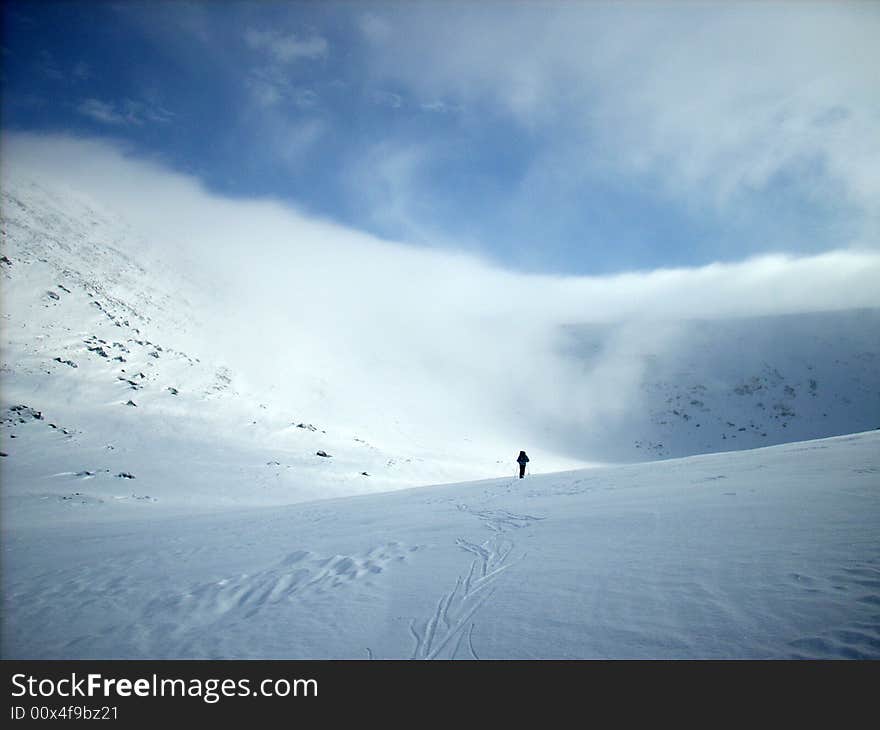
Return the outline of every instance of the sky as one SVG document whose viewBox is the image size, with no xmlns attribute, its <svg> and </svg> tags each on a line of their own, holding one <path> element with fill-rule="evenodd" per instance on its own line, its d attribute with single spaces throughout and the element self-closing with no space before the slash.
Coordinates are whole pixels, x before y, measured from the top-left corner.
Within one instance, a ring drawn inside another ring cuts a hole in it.
<svg viewBox="0 0 880 730">
<path fill-rule="evenodd" d="M 649 2 L 138 3 L 124 2 L 7 3 L 3 6 L 1 178 L 5 189 L 33 180 L 115 220 L 129 233 L 113 243 L 177 273 L 164 283 L 208 318 L 188 345 L 280 404 L 370 433 L 386 427 L 429 445 L 469 442 L 479 450 L 493 437 L 511 448 L 562 448 L 638 412 L 650 357 L 688 353 L 687 321 L 880 307 L 880 3 Z M 603 332 L 597 355 L 571 352 L 570 327 L 598 325 Z M 565 456 L 597 458 L 576 449 Z"/>
<path fill-rule="evenodd" d="M 4 2 L 2 45 L 2 127 L 5 134 L 50 135 L 103 143 L 129 157 L 186 176 L 210 194 L 241 201 L 275 201 L 307 217 L 415 248 L 470 256 L 506 271 L 552 276 L 600 276 L 744 262 L 767 255 L 806 257 L 841 251 L 877 251 L 880 228 L 880 4 L 861 2 L 671 2 L 452 2 L 318 3 L 122 2 Z"/>
</svg>

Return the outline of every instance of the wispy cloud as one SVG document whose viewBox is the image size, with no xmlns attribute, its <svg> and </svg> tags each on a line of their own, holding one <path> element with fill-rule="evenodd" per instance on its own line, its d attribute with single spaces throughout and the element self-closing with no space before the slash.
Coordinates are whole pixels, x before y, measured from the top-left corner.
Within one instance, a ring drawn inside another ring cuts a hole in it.
<svg viewBox="0 0 880 730">
<path fill-rule="evenodd" d="M 46 78 L 57 81 L 61 81 L 65 79 L 65 75 L 59 67 L 52 53 L 47 50 L 43 50 L 38 55 L 38 63 L 41 74 Z"/>
<path fill-rule="evenodd" d="M 129 122 L 125 115 L 116 110 L 116 104 L 101 101 L 101 100 L 91 98 L 83 100 L 78 106 L 77 111 L 81 114 L 91 118 L 96 121 L 107 124 L 115 125 Z"/>
<path fill-rule="evenodd" d="M 369 41 L 375 44 L 379 44 L 388 40 L 392 32 L 391 24 L 387 20 L 380 17 L 374 13 L 366 13 L 359 18 L 358 25 L 361 34 Z"/>
<path fill-rule="evenodd" d="M 260 106 L 266 108 L 276 107 L 284 103 L 301 110 L 313 109 L 321 102 L 318 95 L 313 89 L 293 83 L 280 68 L 271 66 L 262 66 L 251 69 L 245 82 L 253 100 Z"/>
<path fill-rule="evenodd" d="M 289 104 L 301 110 L 314 107 L 319 101 L 315 91 L 293 81 L 289 72 L 290 65 L 301 60 L 315 60 L 325 58 L 329 50 L 329 45 L 324 37 L 314 34 L 304 37 L 275 30 L 260 30 L 249 28 L 243 33 L 246 45 L 260 54 L 262 60 L 247 71 L 245 83 L 256 103 L 265 108 L 277 107 L 282 104 Z"/>
<path fill-rule="evenodd" d="M 120 103 L 108 102 L 93 98 L 89 98 L 82 101 L 76 108 L 79 113 L 103 124 L 114 125 L 126 125 L 130 124 L 139 125 L 149 122 L 164 124 L 170 122 L 174 115 L 169 111 L 159 106 L 132 100 L 125 100 Z"/>
<path fill-rule="evenodd" d="M 350 167 L 347 183 L 351 197 L 364 212 L 371 227 L 393 237 L 423 244 L 431 242 L 439 243 L 440 233 L 431 227 L 429 211 L 433 199 L 425 193 L 425 181 L 436 153 L 429 144 L 422 144 L 386 141 L 363 150 Z"/>
<path fill-rule="evenodd" d="M 435 113 L 452 113 L 461 111 L 462 107 L 459 105 L 451 104 L 445 101 L 439 100 L 433 100 L 435 101 L 424 102 L 420 104 L 420 107 L 423 111 Z"/>
<path fill-rule="evenodd" d="M 76 79 L 82 81 L 89 80 L 92 76 L 92 71 L 91 67 L 87 62 L 79 61 L 74 66 L 72 70 L 72 76 Z"/>
<path fill-rule="evenodd" d="M 384 90 L 376 90 L 369 95 L 374 104 L 387 107 L 394 109 L 400 109 L 403 105 L 403 97 L 399 94 Z"/>
<path fill-rule="evenodd" d="M 284 87 L 281 85 L 269 79 L 257 75 L 253 75 L 248 79 L 246 83 L 255 102 L 262 107 L 271 107 L 276 105 L 281 102 L 284 97 Z"/>
<path fill-rule="evenodd" d="M 294 34 L 288 34 L 273 30 L 262 31 L 250 27 L 244 34 L 245 41 L 250 48 L 257 50 L 264 51 L 278 63 L 287 64 L 303 59 L 316 59 L 326 57 L 329 49 L 329 45 L 326 39 L 319 35 L 312 35 L 302 38 Z"/>
<path fill-rule="evenodd" d="M 492 4 L 463 6 L 454 15 L 437 6 L 420 4 L 379 16 L 368 23 L 382 32 L 363 31 L 371 47 L 370 66 L 375 78 L 409 90 L 418 98 L 441 98 L 477 110 L 501 113 L 522 127 L 540 151 L 532 166 L 564 163 L 566 176 L 600 175 L 651 186 L 684 207 L 705 206 L 725 215 L 740 215 L 748 205 L 760 205 L 782 185 L 806 205 L 853 205 L 863 230 L 856 240 L 865 245 L 880 238 L 880 153 L 876 67 L 880 67 L 880 14 L 861 4 L 770 3 L 714 4 L 552 4 L 516 4 L 500 15 Z M 528 174 L 548 175 L 535 168 Z"/>
</svg>

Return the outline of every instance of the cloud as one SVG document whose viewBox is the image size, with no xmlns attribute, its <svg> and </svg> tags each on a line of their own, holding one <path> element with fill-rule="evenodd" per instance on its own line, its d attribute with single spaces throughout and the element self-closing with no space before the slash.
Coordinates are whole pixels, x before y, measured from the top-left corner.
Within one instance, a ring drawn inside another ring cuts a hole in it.
<svg viewBox="0 0 880 730">
<path fill-rule="evenodd" d="M 251 92 L 253 99 L 262 107 L 271 107 L 276 105 L 281 102 L 284 97 L 283 88 L 279 85 L 265 78 L 253 77 L 247 80 L 247 84 Z"/>
<path fill-rule="evenodd" d="M 310 88 L 295 85 L 288 79 L 282 70 L 276 67 L 262 67 L 251 70 L 245 82 L 254 101 L 261 107 L 265 109 L 276 107 L 285 104 L 289 104 L 298 109 L 303 110 L 314 108 L 320 101 L 318 94 Z"/>
<path fill-rule="evenodd" d="M 186 279 L 211 283 L 184 295 L 209 318 L 188 350 L 203 352 L 205 359 L 232 366 L 241 382 L 252 384 L 298 413 L 316 413 L 334 426 L 360 430 L 388 443 L 401 438 L 452 443 L 473 435 L 474 448 L 527 441 L 549 447 L 565 430 L 590 428 L 632 406 L 638 397 L 645 354 L 679 346 L 680 322 L 696 317 L 706 319 L 880 306 L 880 253 L 873 251 L 835 251 L 816 256 L 766 256 L 734 263 L 630 273 L 603 277 L 566 277 L 512 273 L 465 254 L 384 240 L 270 201 L 226 199 L 207 192 L 197 181 L 134 158 L 121 146 L 79 139 L 7 134 L 2 140 L 4 190 L 29 179 L 117 214 L 136 235 L 139 259 L 160 258 Z M 587 370 L 564 351 L 568 324 L 603 324 L 609 333 L 600 358 Z"/>
<path fill-rule="evenodd" d="M 378 44 L 386 42 L 389 38 L 391 34 L 391 27 L 389 23 L 375 14 L 371 13 L 367 13 L 360 17 L 358 24 L 361 34 L 371 43 Z"/>
<path fill-rule="evenodd" d="M 288 64 L 301 59 L 308 59 L 312 60 L 327 57 L 329 46 L 325 38 L 318 35 L 313 35 L 306 38 L 300 38 L 293 34 L 286 34 L 275 30 L 261 31 L 250 27 L 245 33 L 245 41 L 250 48 L 266 52 L 272 59 L 281 64 Z"/>
<path fill-rule="evenodd" d="M 724 216 L 741 215 L 745 206 L 759 206 L 782 189 L 794 191 L 804 207 L 851 205 L 861 228 L 856 237 L 859 244 L 877 246 L 880 234 L 880 120 L 876 68 L 880 67 L 880 12 L 861 4 L 769 3 L 716 4 L 563 3 L 499 8 L 491 3 L 459 6 L 453 15 L 440 5 L 420 4 L 377 15 L 372 24 L 386 29 L 380 34 L 364 32 L 370 43 L 369 69 L 378 83 L 390 83 L 421 98 L 444 98 L 476 114 L 501 113 L 521 127 L 538 150 L 527 175 L 549 177 L 557 172 L 544 167 L 564 163 L 566 177 L 604 176 L 651 186 L 686 208 L 709 207 Z"/>
<path fill-rule="evenodd" d="M 363 210 L 367 223 L 388 235 L 400 237 L 423 244 L 439 242 L 440 234 L 429 224 L 432 217 L 430 210 L 434 200 L 426 191 L 426 179 L 430 178 L 430 167 L 438 154 L 431 144 L 402 143 L 389 141 L 379 143 L 364 149 L 355 163 L 350 166 L 346 183 L 351 196 Z"/>
<path fill-rule="evenodd" d="M 313 148 L 326 132 L 326 125 L 318 119 L 304 119 L 294 121 L 278 120 L 277 124 L 266 127 L 266 133 L 271 134 L 273 154 L 292 164 L 298 163 L 303 155 Z"/>
<path fill-rule="evenodd" d="M 89 117 L 99 122 L 107 124 L 124 124 L 128 121 L 125 116 L 117 111 L 114 104 L 105 102 L 92 98 L 83 100 L 77 107 L 77 111 L 81 114 Z"/>
<path fill-rule="evenodd" d="M 424 102 L 419 106 L 423 111 L 435 113 L 450 113 L 460 111 L 461 107 L 453 105 L 441 100 L 434 100 L 436 101 Z"/>
<path fill-rule="evenodd" d="M 42 75 L 49 79 L 57 81 L 62 81 L 66 78 L 58 66 L 53 55 L 48 50 L 43 50 L 38 55 L 38 62 Z"/>
<path fill-rule="evenodd" d="M 79 61 L 74 66 L 71 73 L 75 80 L 84 81 L 90 79 L 92 76 L 92 70 L 91 65 L 83 61 Z"/>
<path fill-rule="evenodd" d="M 400 95 L 393 92 L 382 90 L 377 90 L 372 92 L 371 97 L 372 102 L 377 105 L 397 109 L 401 108 L 403 104 L 403 99 Z"/>
<path fill-rule="evenodd" d="M 170 122 L 174 115 L 169 111 L 160 106 L 127 99 L 118 105 L 112 102 L 106 102 L 98 99 L 90 98 L 82 101 L 76 108 L 79 113 L 103 124 L 114 125 L 125 125 L 130 124 L 141 125 L 147 122 L 151 122 L 164 124 Z"/>
</svg>

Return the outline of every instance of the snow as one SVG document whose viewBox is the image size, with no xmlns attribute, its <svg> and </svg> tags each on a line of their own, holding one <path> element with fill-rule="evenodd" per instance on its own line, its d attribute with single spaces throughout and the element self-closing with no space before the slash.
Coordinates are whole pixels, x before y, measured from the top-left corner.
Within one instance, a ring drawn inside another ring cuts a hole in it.
<svg viewBox="0 0 880 730">
<path fill-rule="evenodd" d="M 520 478 L 506 478 L 208 515 L 134 519 L 25 528 L 4 524 L 4 655 L 10 658 L 557 658 L 871 658 L 880 657 L 880 460 L 880 432 L 752 450 Z"/>
<path fill-rule="evenodd" d="M 354 363 L 302 357 L 287 370 L 273 356 L 274 344 L 243 332 L 228 340 L 252 356 L 229 359 L 210 337 L 230 314 L 214 280 L 164 255 L 157 241 L 97 201 L 48 182 L 5 177 L 3 186 L 0 513 L 3 609 L 0 642 L 4 658 L 879 658 L 880 654 L 880 436 L 879 310 L 867 309 L 673 324 L 674 334 L 642 341 L 614 326 L 573 326 L 557 342 L 569 351 L 568 374 L 583 375 L 585 391 L 615 401 L 615 373 L 637 388 L 601 419 L 585 417 L 574 404 L 544 399 L 564 415 L 531 412 L 536 421 L 485 434 L 467 417 L 485 403 L 445 405 L 444 393 L 418 398 L 379 349 L 357 361 L 358 381 L 376 385 L 363 399 L 339 381 Z M 532 473 L 523 480 L 514 477 L 518 450 L 527 449 Z M 294 383 L 269 382 L 258 372 L 280 371 Z M 230 363 L 260 363 L 254 371 Z"/>
</svg>

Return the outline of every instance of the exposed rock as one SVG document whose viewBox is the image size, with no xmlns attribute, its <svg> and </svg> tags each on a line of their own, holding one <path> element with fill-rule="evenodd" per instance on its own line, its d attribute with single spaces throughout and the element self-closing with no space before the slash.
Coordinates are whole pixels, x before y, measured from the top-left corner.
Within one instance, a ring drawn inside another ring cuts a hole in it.
<svg viewBox="0 0 880 730">
<path fill-rule="evenodd" d="M 41 412 L 34 409 L 26 405 L 17 405 L 9 408 L 9 410 L 17 415 L 20 423 L 26 423 L 25 417 L 29 416 L 36 420 L 43 420 L 43 416 Z"/>
<path fill-rule="evenodd" d="M 128 400 L 126 404 L 128 406 L 138 407 L 136 406 L 138 405 L 131 400 Z"/>
<path fill-rule="evenodd" d="M 331 458 L 331 455 L 327 454 L 324 450 L 319 450 L 315 453 L 319 456 L 327 458 Z"/>
<path fill-rule="evenodd" d="M 118 478 L 135 479 L 135 476 L 129 473 L 125 472 L 120 473 L 115 476 Z"/>
</svg>

